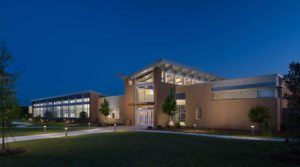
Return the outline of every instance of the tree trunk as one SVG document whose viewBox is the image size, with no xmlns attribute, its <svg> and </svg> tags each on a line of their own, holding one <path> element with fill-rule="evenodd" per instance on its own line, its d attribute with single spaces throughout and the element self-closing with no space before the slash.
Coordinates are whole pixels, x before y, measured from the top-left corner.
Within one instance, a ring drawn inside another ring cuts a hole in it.
<svg viewBox="0 0 300 167">
<path fill-rule="evenodd" d="M 169 121 L 168 125 L 170 126 L 174 126 L 174 121 L 172 120 L 172 116 L 169 116 Z"/>
</svg>

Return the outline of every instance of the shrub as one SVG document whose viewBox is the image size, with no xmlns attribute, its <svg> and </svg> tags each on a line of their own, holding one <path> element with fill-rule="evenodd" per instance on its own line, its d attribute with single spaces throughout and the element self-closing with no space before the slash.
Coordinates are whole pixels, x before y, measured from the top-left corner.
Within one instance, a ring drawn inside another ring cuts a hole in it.
<svg viewBox="0 0 300 167">
<path fill-rule="evenodd" d="M 176 122 L 175 125 L 176 128 L 179 129 L 181 128 L 180 122 Z"/>
<path fill-rule="evenodd" d="M 79 116 L 81 120 L 85 120 L 87 117 L 87 112 L 83 111 L 81 112 L 80 112 Z"/>
<path fill-rule="evenodd" d="M 40 122 L 41 118 L 41 116 L 39 115 L 33 118 L 34 123 L 35 122 Z"/>
<path fill-rule="evenodd" d="M 44 119 L 45 117 L 46 121 L 51 120 L 54 116 L 53 112 L 47 111 L 44 113 Z"/>
<path fill-rule="evenodd" d="M 161 125 L 157 125 L 157 129 L 160 130 L 162 129 L 162 126 Z"/>
<path fill-rule="evenodd" d="M 33 114 L 29 113 L 27 114 L 25 114 L 24 117 L 25 120 L 28 120 L 33 117 Z"/>
<path fill-rule="evenodd" d="M 153 129 L 153 127 L 152 126 L 148 126 L 147 129 Z"/>
<path fill-rule="evenodd" d="M 260 124 L 259 125 L 259 131 L 262 131 L 262 127 L 263 123 L 266 123 L 270 121 L 271 119 L 271 113 L 270 113 L 268 108 L 264 106 L 258 105 L 256 106 L 251 108 L 248 114 L 248 116 L 251 122 L 256 123 Z"/>
</svg>

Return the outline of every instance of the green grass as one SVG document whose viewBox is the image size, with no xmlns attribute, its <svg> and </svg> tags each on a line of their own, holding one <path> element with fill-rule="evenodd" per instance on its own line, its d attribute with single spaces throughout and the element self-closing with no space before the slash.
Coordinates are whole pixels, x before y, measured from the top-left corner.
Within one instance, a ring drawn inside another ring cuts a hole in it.
<svg viewBox="0 0 300 167">
<path fill-rule="evenodd" d="M 24 148 L 26 152 L 19 155 L 0 157 L 0 167 L 40 166 L 44 167 L 53 166 L 59 167 L 74 166 L 154 166 L 198 166 L 209 167 L 213 166 L 248 167 L 261 167 L 291 166 L 293 165 L 276 162 L 270 158 L 271 154 L 289 147 L 288 143 L 229 140 L 225 140 L 182 135 L 132 132 L 120 132 L 116 133 L 110 133 L 71 137 L 11 143 L 10 146 L 14 148 L 19 147 Z"/>
<path fill-rule="evenodd" d="M 272 133 L 271 132 L 268 134 L 262 134 L 256 131 L 254 135 L 254 136 L 252 135 L 252 131 L 251 130 L 245 131 L 247 130 L 235 130 L 217 129 L 203 129 L 183 128 L 179 129 L 175 128 L 170 128 L 172 129 L 164 129 L 162 130 L 167 130 L 179 132 L 198 133 L 212 134 L 221 135 L 238 136 L 245 137 L 259 137 L 263 138 L 274 137 L 288 137 L 300 135 L 300 133 L 295 131 L 291 132 Z"/>
<path fill-rule="evenodd" d="M 43 127 L 30 127 L 28 128 L 11 128 L 10 131 L 13 136 L 21 136 L 34 135 L 41 134 L 54 133 L 65 132 L 65 131 L 64 127 L 53 127 L 47 128 L 46 132 L 45 133 Z M 76 131 L 90 129 L 92 128 L 84 127 L 68 127 L 68 131 Z M 11 137 L 10 133 L 7 133 L 8 137 Z"/>
</svg>

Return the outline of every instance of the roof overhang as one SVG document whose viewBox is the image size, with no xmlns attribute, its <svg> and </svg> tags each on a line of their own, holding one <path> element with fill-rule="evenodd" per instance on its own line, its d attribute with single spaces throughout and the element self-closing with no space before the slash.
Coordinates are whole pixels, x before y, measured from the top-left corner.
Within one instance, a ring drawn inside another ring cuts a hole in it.
<svg viewBox="0 0 300 167">
<path fill-rule="evenodd" d="M 146 75 L 151 73 L 157 67 L 163 69 L 161 70 L 167 73 L 174 73 L 178 75 L 181 75 L 186 77 L 193 78 L 200 80 L 211 81 L 223 80 L 224 78 L 205 72 L 204 72 L 201 70 L 196 69 L 192 67 L 187 66 L 171 61 L 164 59 L 160 59 L 160 60 L 151 65 L 147 66 L 141 70 L 140 70 L 129 77 L 131 79 L 135 79 Z"/>
</svg>

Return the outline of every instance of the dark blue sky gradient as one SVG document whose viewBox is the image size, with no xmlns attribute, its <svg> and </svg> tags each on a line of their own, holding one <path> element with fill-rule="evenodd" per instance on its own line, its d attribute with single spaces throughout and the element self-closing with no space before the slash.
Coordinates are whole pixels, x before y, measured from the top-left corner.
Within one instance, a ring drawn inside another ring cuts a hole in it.
<svg viewBox="0 0 300 167">
<path fill-rule="evenodd" d="M 0 15 L 0 40 L 4 40 L 11 50 L 15 58 L 15 63 L 11 69 L 24 72 L 17 84 L 18 95 L 22 104 L 28 105 L 32 99 L 85 90 L 94 90 L 107 95 L 116 95 L 123 94 L 123 82 L 116 74 L 123 74 L 128 75 L 162 58 L 168 59 L 228 78 L 246 77 L 274 73 L 279 73 L 283 74 L 287 72 L 289 61 L 300 61 L 300 1 L 263 1 L 259 0 L 237 1 L 173 1 L 152 0 L 146 1 L 109 1 L 105 2 L 85 0 L 77 1 L 73 0 L 67 1 L 61 0 L 41 1 L 13 0 L 5 1 L 1 0 Z"/>
</svg>

